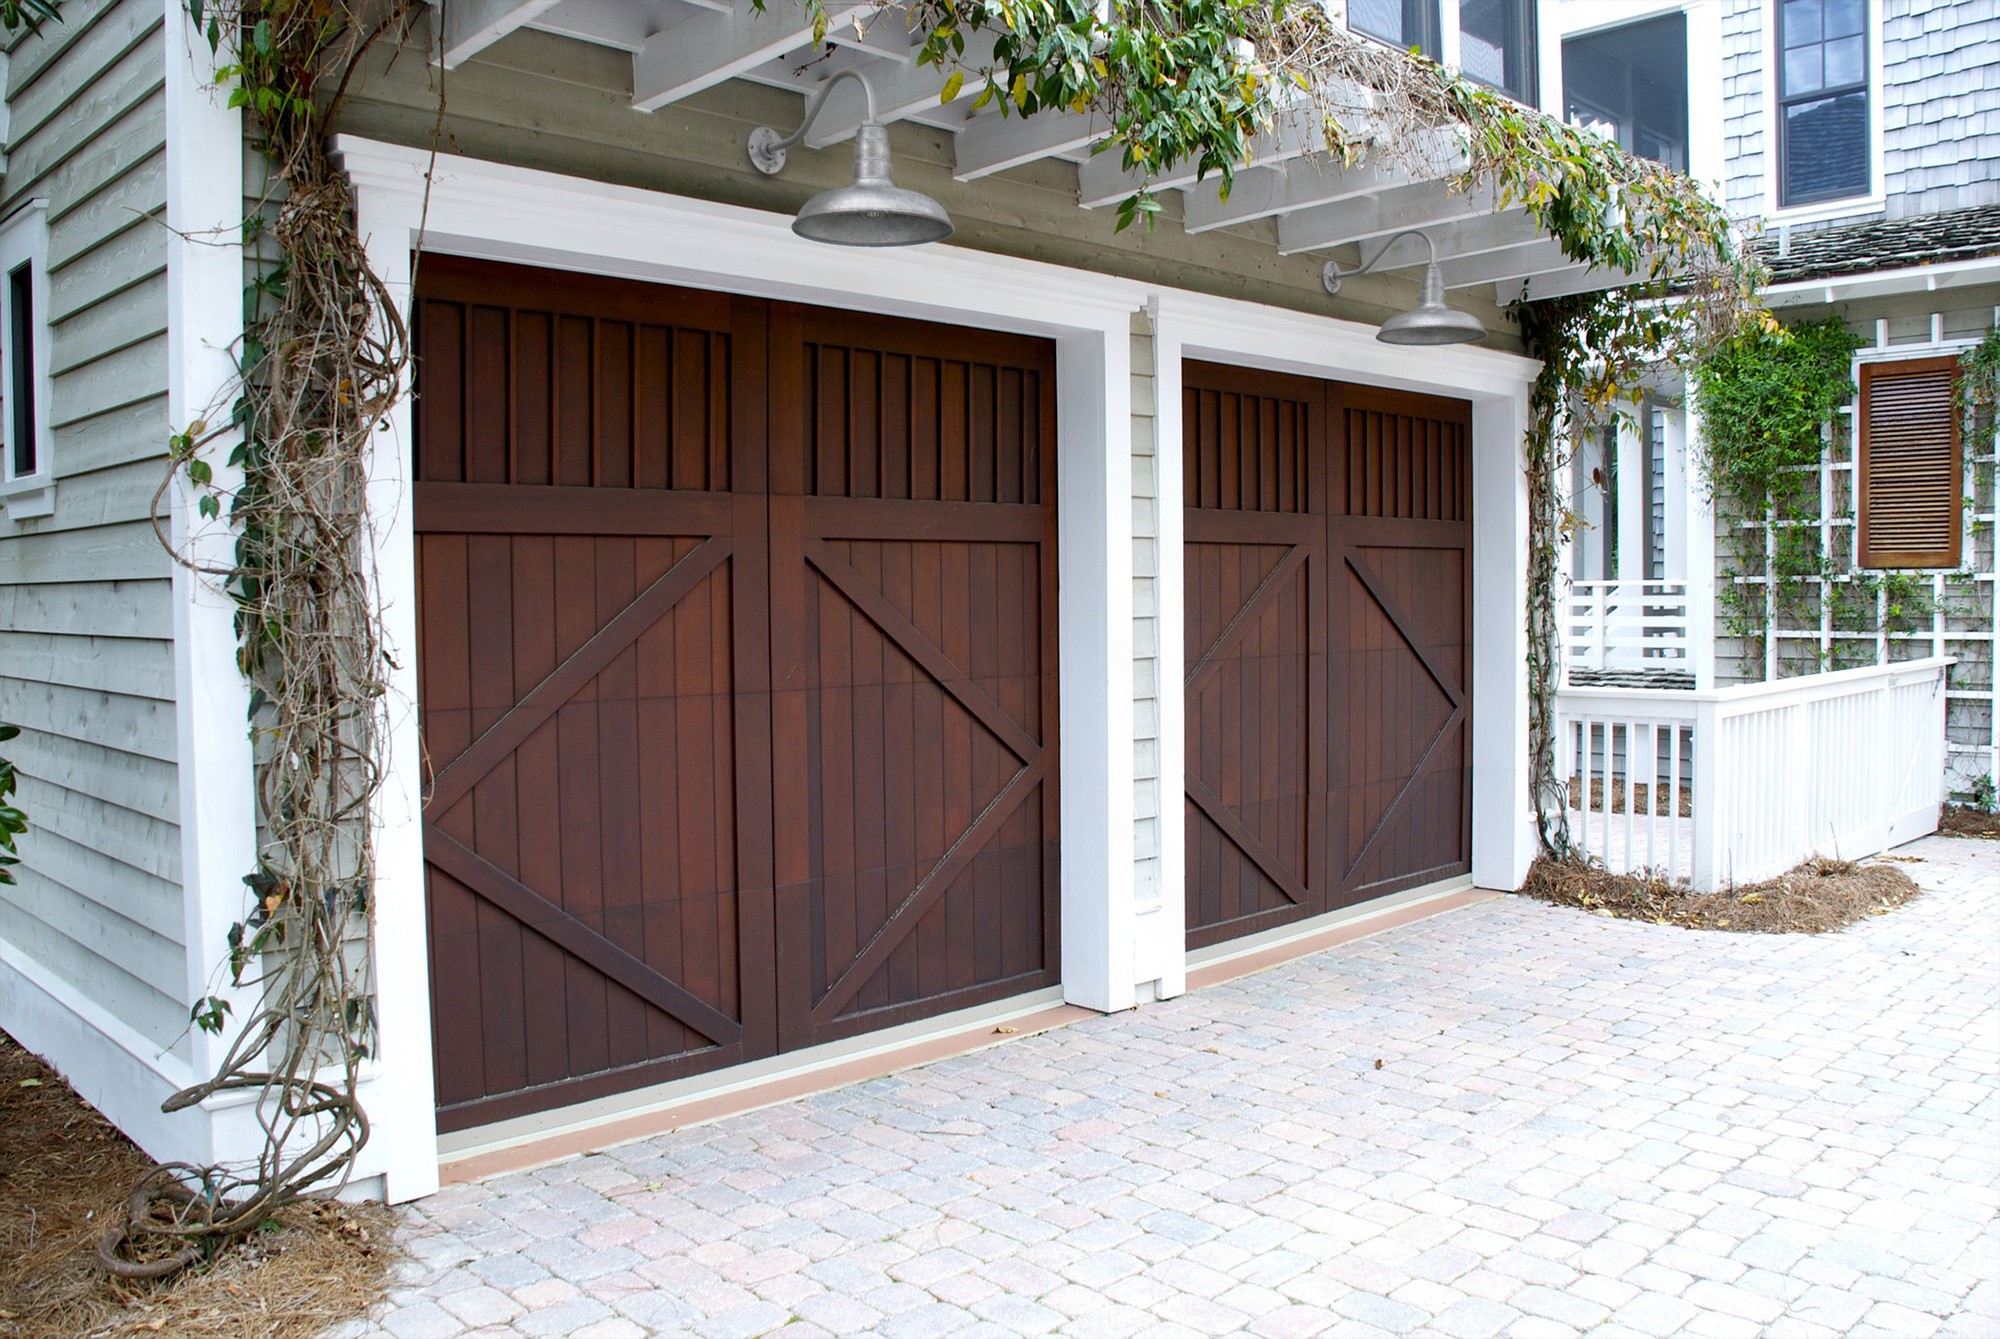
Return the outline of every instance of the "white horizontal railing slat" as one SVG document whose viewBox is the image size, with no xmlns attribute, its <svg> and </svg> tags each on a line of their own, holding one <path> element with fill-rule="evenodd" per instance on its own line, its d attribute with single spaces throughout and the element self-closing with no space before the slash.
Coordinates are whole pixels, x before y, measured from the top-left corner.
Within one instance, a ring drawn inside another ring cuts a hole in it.
<svg viewBox="0 0 2000 1339">
<path fill-rule="evenodd" d="M 1690 606 L 1687 583 L 1656 580 L 1572 581 L 1563 625 L 1565 664 L 1570 670 L 1608 671 L 1689 670 Z"/>
</svg>

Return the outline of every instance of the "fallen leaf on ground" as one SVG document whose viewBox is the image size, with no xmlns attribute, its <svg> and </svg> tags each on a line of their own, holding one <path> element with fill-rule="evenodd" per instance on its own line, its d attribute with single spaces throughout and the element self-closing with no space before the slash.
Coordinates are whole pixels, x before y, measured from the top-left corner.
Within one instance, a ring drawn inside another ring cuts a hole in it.
<svg viewBox="0 0 2000 1339">
<path fill-rule="evenodd" d="M 1014 1034 L 1018 1032 L 1017 1028 L 1010 1026 L 996 1026 L 993 1030 L 994 1035 L 1005 1035 Z"/>
</svg>

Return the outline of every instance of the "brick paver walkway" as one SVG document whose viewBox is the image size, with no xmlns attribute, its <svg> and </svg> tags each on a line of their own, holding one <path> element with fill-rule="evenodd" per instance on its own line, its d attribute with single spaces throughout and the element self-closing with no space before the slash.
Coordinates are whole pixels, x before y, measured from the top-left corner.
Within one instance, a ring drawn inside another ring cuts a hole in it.
<svg viewBox="0 0 2000 1339">
<path fill-rule="evenodd" d="M 1784 1334 L 2000 1335 L 2000 846 L 1930 839 L 1906 850 L 1932 895 L 1841 935 L 1805 938 L 1686 932 L 1502 898 L 1139 1012 L 1099 1019 L 784 1106 L 445 1192 L 415 1207 L 401 1286 L 371 1325 L 398 1335 L 497 1334 L 1223 1334 Z"/>
</svg>

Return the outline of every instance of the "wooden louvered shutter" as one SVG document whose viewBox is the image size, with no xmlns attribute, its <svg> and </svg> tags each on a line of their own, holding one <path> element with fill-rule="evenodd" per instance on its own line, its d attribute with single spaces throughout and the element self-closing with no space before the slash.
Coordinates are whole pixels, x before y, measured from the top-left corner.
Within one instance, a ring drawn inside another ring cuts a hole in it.
<svg viewBox="0 0 2000 1339">
<path fill-rule="evenodd" d="M 1858 519 L 1858 563 L 1869 568 L 1929 568 L 1957 566 L 1960 558 L 1962 527 L 1962 479 L 1960 427 L 1954 401 L 1957 360 L 1950 356 L 1861 365 L 1860 374 Z"/>
</svg>

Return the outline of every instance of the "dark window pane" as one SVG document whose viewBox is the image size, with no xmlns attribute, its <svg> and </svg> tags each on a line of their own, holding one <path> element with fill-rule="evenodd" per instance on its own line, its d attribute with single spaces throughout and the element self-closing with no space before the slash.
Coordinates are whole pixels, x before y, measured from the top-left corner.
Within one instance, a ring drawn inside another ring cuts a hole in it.
<svg viewBox="0 0 2000 1339">
<path fill-rule="evenodd" d="M 1862 41 L 1860 36 L 1851 36 L 1827 42 L 1824 48 L 1824 86 L 1834 88 L 1862 83 L 1866 77 Z"/>
<path fill-rule="evenodd" d="M 1564 118 L 1574 125 L 1595 129 L 1635 153 L 1679 170 L 1686 167 L 1687 113 L 1686 80 L 1687 49 L 1686 19 L 1678 13 L 1565 40 L 1563 47 Z"/>
<path fill-rule="evenodd" d="M 1815 92 L 1821 87 L 1821 48 L 1815 44 L 1807 47 L 1787 50 L 1785 54 L 1785 92 L 1787 96 Z"/>
<path fill-rule="evenodd" d="M 1790 48 L 1818 42 L 1821 38 L 1821 15 L 1820 0 L 1785 0 L 1783 7 L 1783 46 Z"/>
<path fill-rule="evenodd" d="M 1790 105 L 1785 108 L 1782 205 L 1790 206 L 1867 193 L 1869 182 L 1867 99 L 1862 92 Z"/>
<path fill-rule="evenodd" d="M 32 266 L 23 265 L 8 275 L 8 293 L 11 317 L 6 334 L 11 347 L 8 352 L 8 397 L 11 401 L 12 471 L 17 478 L 32 475 L 38 467 L 37 454 L 35 406 L 35 370 L 33 356 L 34 305 Z"/>
<path fill-rule="evenodd" d="M 1863 33 L 1864 19 L 1862 0 L 1826 0 L 1823 26 L 1824 36 L 1829 39 Z"/>
<path fill-rule="evenodd" d="M 1460 62 L 1464 75 L 1501 89 L 1522 102 L 1535 101 L 1533 53 L 1534 29 L 1532 0 L 1462 0 L 1460 11 Z"/>
<path fill-rule="evenodd" d="M 1348 11 L 1348 25 L 1350 29 L 1381 40 L 1401 49 L 1416 48 L 1435 60 L 1439 54 L 1438 35 L 1438 0 L 1351 0 Z"/>
</svg>

